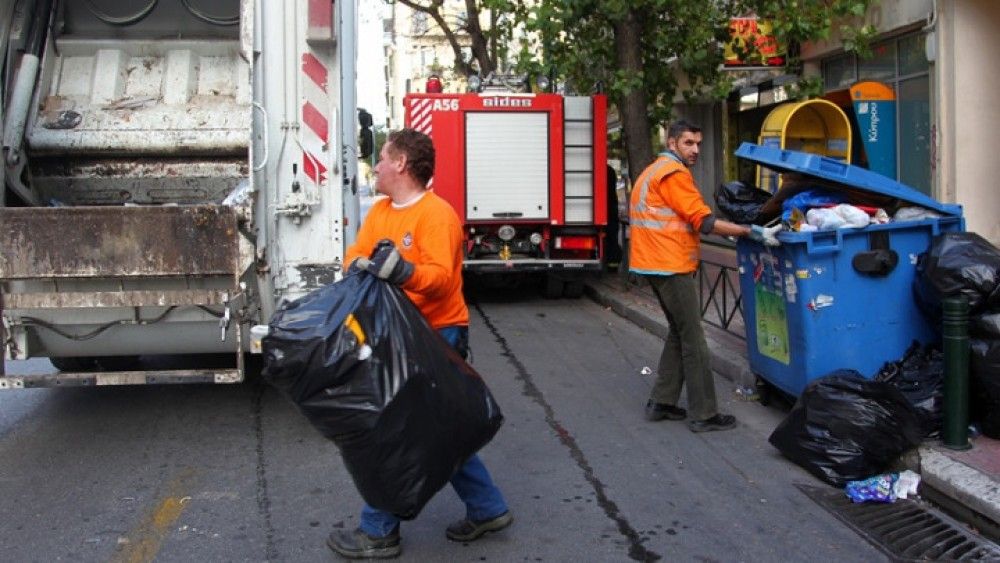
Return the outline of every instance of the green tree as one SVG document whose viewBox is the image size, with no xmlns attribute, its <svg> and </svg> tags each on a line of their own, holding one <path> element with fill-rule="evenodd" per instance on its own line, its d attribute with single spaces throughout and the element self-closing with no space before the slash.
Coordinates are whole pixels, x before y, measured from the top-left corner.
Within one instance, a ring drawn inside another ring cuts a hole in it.
<svg viewBox="0 0 1000 563">
<path fill-rule="evenodd" d="M 462 76 L 473 74 L 487 75 L 501 68 L 501 63 L 506 60 L 514 30 L 528 16 L 524 0 L 462 0 L 465 9 L 456 14 L 454 9 L 458 3 L 453 0 L 386 0 L 390 3 L 397 3 L 428 16 L 446 38 L 455 55 L 455 72 Z M 466 55 L 463 37 L 468 39 L 471 57 Z"/>
<path fill-rule="evenodd" d="M 732 88 L 727 74 L 721 71 L 724 55 L 723 45 L 729 40 L 729 19 L 753 15 L 771 20 L 776 38 L 790 50 L 789 66 L 796 68 L 795 49 L 801 42 L 828 37 L 837 25 L 847 49 L 863 51 L 874 30 L 856 25 L 874 0 L 538 0 L 529 7 L 524 24 L 530 33 L 520 41 L 519 67 L 526 72 L 552 74 L 578 93 L 586 93 L 600 82 L 621 115 L 623 139 L 630 169 L 635 174 L 653 160 L 653 127 L 669 118 L 678 92 L 689 101 L 724 97 Z M 747 45 L 737 51 L 746 58 L 755 55 L 755 46 Z"/>
</svg>

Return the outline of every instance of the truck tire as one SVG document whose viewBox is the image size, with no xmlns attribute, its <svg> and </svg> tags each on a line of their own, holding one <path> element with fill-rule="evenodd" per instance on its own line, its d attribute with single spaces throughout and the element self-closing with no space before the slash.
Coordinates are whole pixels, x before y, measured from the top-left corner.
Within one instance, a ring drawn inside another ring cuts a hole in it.
<svg viewBox="0 0 1000 563">
<path fill-rule="evenodd" d="M 50 357 L 49 360 L 55 368 L 62 372 L 84 372 L 95 371 L 97 368 L 97 358 L 91 357 Z"/>
<path fill-rule="evenodd" d="M 95 358 L 99 367 L 103 371 L 132 371 L 140 368 L 140 357 L 137 355 L 125 355 L 123 356 L 102 356 Z"/>
<path fill-rule="evenodd" d="M 543 293 L 544 297 L 548 299 L 557 299 L 561 297 L 563 293 L 565 284 L 562 279 L 554 275 L 550 274 L 545 276 L 544 282 Z"/>
<path fill-rule="evenodd" d="M 585 287 L 583 280 L 572 280 L 566 282 L 563 294 L 568 298 L 577 299 L 583 296 Z"/>
</svg>

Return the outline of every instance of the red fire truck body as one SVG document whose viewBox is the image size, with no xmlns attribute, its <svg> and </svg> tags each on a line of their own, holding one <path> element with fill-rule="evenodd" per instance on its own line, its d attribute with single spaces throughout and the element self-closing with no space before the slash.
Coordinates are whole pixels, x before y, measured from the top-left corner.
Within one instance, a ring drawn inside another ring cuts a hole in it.
<svg viewBox="0 0 1000 563">
<path fill-rule="evenodd" d="M 606 97 L 483 92 L 460 94 L 410 94 L 404 99 L 406 124 L 431 136 L 436 150 L 436 168 L 431 186 L 435 192 L 453 205 L 463 224 L 465 240 L 465 270 L 480 272 L 550 272 L 554 278 L 570 281 L 577 279 L 576 273 L 601 269 L 607 220 Z"/>
</svg>

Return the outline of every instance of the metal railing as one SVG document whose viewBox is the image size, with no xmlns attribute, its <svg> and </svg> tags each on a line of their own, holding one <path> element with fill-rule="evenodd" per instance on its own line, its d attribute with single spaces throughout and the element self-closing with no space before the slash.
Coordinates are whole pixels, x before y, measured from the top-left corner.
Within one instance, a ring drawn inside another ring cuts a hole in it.
<svg viewBox="0 0 1000 563">
<path fill-rule="evenodd" d="M 701 315 L 704 322 L 732 334 L 741 339 L 745 339 L 745 330 L 738 268 L 735 248 L 730 244 L 717 245 L 703 242 L 701 260 L 697 274 Z M 619 271 L 626 285 L 648 289 L 639 276 L 628 274 L 628 242 L 626 239 Z"/>
<path fill-rule="evenodd" d="M 744 319 L 742 309 L 742 297 L 740 289 L 738 268 L 735 249 L 728 247 L 720 247 L 709 245 L 703 245 L 701 262 L 698 269 L 699 297 L 702 318 L 704 322 L 733 334 L 741 339 L 745 339 Z"/>
</svg>

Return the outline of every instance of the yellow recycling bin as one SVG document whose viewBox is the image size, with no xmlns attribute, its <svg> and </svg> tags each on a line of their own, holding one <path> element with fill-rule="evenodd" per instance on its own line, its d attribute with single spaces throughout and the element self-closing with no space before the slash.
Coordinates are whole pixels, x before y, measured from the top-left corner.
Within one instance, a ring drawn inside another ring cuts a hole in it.
<svg viewBox="0 0 1000 563">
<path fill-rule="evenodd" d="M 769 113 L 763 124 L 758 143 L 762 146 L 813 153 L 837 159 L 849 164 L 851 159 L 851 127 L 850 120 L 841 108 L 832 102 L 821 99 L 812 99 L 800 102 L 791 102 L 780 105 Z M 757 184 L 760 188 L 775 193 L 780 187 L 780 179 L 777 173 L 770 169 L 757 166 Z"/>
</svg>

